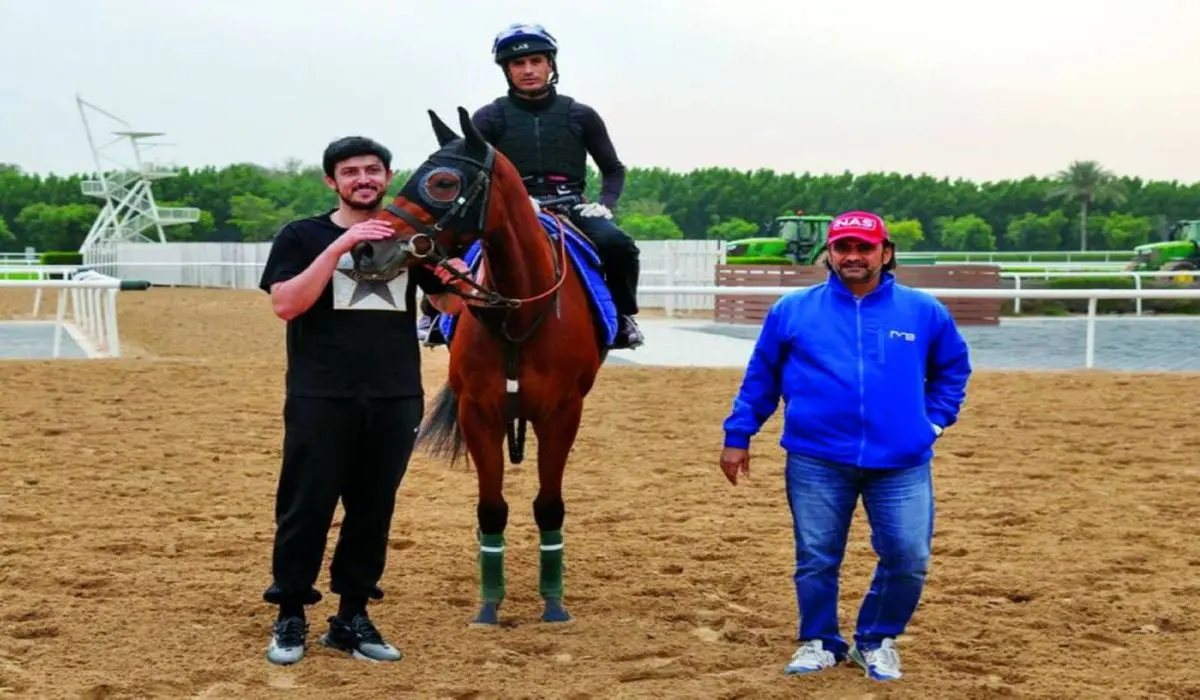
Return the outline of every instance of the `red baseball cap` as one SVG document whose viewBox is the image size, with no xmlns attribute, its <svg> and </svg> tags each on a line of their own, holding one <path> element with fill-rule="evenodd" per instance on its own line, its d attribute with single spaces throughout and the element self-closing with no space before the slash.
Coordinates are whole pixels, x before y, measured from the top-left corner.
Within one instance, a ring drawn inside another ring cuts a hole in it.
<svg viewBox="0 0 1200 700">
<path fill-rule="evenodd" d="M 831 243 L 844 238 L 853 238 L 877 245 L 889 240 L 887 228 L 882 218 L 872 213 L 863 211 L 851 211 L 837 215 L 830 224 L 827 236 L 827 242 Z"/>
</svg>

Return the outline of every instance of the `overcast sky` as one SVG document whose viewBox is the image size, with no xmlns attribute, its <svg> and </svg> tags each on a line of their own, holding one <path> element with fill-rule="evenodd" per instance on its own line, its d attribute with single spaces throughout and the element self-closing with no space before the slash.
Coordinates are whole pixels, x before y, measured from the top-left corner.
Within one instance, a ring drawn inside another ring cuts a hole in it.
<svg viewBox="0 0 1200 700">
<path fill-rule="evenodd" d="M 986 179 L 1052 174 L 1074 159 L 1096 159 L 1119 174 L 1200 182 L 1200 0 L 901 0 L 605 0 L 598 2 L 477 0 L 0 0 L 0 159 L 36 172 L 81 172 L 93 167 L 76 104 L 75 93 L 143 129 L 168 132 L 156 158 L 189 166 L 249 161 L 273 166 L 293 157 L 316 163 L 329 140 L 353 132 L 374 136 L 395 151 L 397 169 L 417 164 L 436 146 L 425 110 L 433 108 L 456 127 L 455 106 L 474 109 L 504 92 L 504 80 L 489 56 L 494 33 L 513 21 L 543 22 L 560 41 L 561 90 L 599 110 L 626 165 L 684 170 L 705 166 L 821 172 L 895 171 Z"/>
</svg>

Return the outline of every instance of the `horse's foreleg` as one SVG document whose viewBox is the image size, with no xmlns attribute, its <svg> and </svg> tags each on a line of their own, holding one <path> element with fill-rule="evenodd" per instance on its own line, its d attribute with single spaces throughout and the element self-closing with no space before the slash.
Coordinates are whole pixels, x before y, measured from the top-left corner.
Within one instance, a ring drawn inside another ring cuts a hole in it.
<svg viewBox="0 0 1200 700">
<path fill-rule="evenodd" d="M 499 609 L 505 597 L 505 532 L 508 516 L 508 506 L 503 496 L 504 459 L 503 454 L 504 425 L 499 416 L 490 415 L 484 408 L 464 405 L 460 413 L 460 422 L 470 455 L 476 467 L 478 486 L 477 516 L 478 522 L 478 559 L 481 607 L 471 624 L 478 625 L 496 625 L 499 621 Z"/>
<path fill-rule="evenodd" d="M 544 600 L 543 622 L 566 622 L 572 619 L 562 603 L 564 591 L 564 547 L 563 526 L 565 515 L 565 506 L 562 495 L 562 486 L 566 462 L 578 431 L 582 410 L 582 399 L 577 399 L 536 424 L 538 436 L 538 464 L 539 490 L 533 504 L 534 517 L 540 533 L 539 592 Z"/>
</svg>

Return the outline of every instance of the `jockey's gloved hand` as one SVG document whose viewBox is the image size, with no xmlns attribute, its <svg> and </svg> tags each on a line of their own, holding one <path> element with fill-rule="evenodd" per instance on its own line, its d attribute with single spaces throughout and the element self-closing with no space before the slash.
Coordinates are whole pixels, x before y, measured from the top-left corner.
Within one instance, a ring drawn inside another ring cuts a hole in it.
<svg viewBox="0 0 1200 700">
<path fill-rule="evenodd" d="M 541 213 L 541 209 L 540 204 L 536 198 L 531 195 L 529 198 L 536 216 Z"/>
<path fill-rule="evenodd" d="M 436 277 L 444 284 L 464 290 L 469 289 L 468 283 L 456 276 L 447 269 L 447 265 L 463 275 L 469 276 L 470 272 L 469 268 L 463 260 L 459 258 L 454 258 L 446 260 L 444 264 L 435 266 L 433 270 Z"/>
<path fill-rule="evenodd" d="M 587 203 L 575 205 L 573 209 L 578 212 L 583 217 L 601 217 L 607 219 L 613 219 L 612 213 L 608 208 L 601 204 L 594 202 Z"/>
</svg>

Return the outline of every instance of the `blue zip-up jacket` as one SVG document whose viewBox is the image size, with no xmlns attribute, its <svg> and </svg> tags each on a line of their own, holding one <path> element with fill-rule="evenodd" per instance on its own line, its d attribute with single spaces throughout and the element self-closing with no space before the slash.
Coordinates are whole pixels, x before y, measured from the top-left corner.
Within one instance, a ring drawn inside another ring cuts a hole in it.
<svg viewBox="0 0 1200 700">
<path fill-rule="evenodd" d="M 824 283 L 784 295 L 769 309 L 724 430 L 726 447 L 748 448 L 751 439 L 775 411 L 781 396 L 784 402 L 784 427 L 780 443 L 785 450 L 814 458 L 867 468 L 914 467 L 932 460 L 935 439 L 957 421 L 971 370 L 968 347 L 947 309 L 935 296 L 897 283 L 892 273 L 884 273 L 877 288 L 858 300 L 833 273 Z"/>
</svg>

